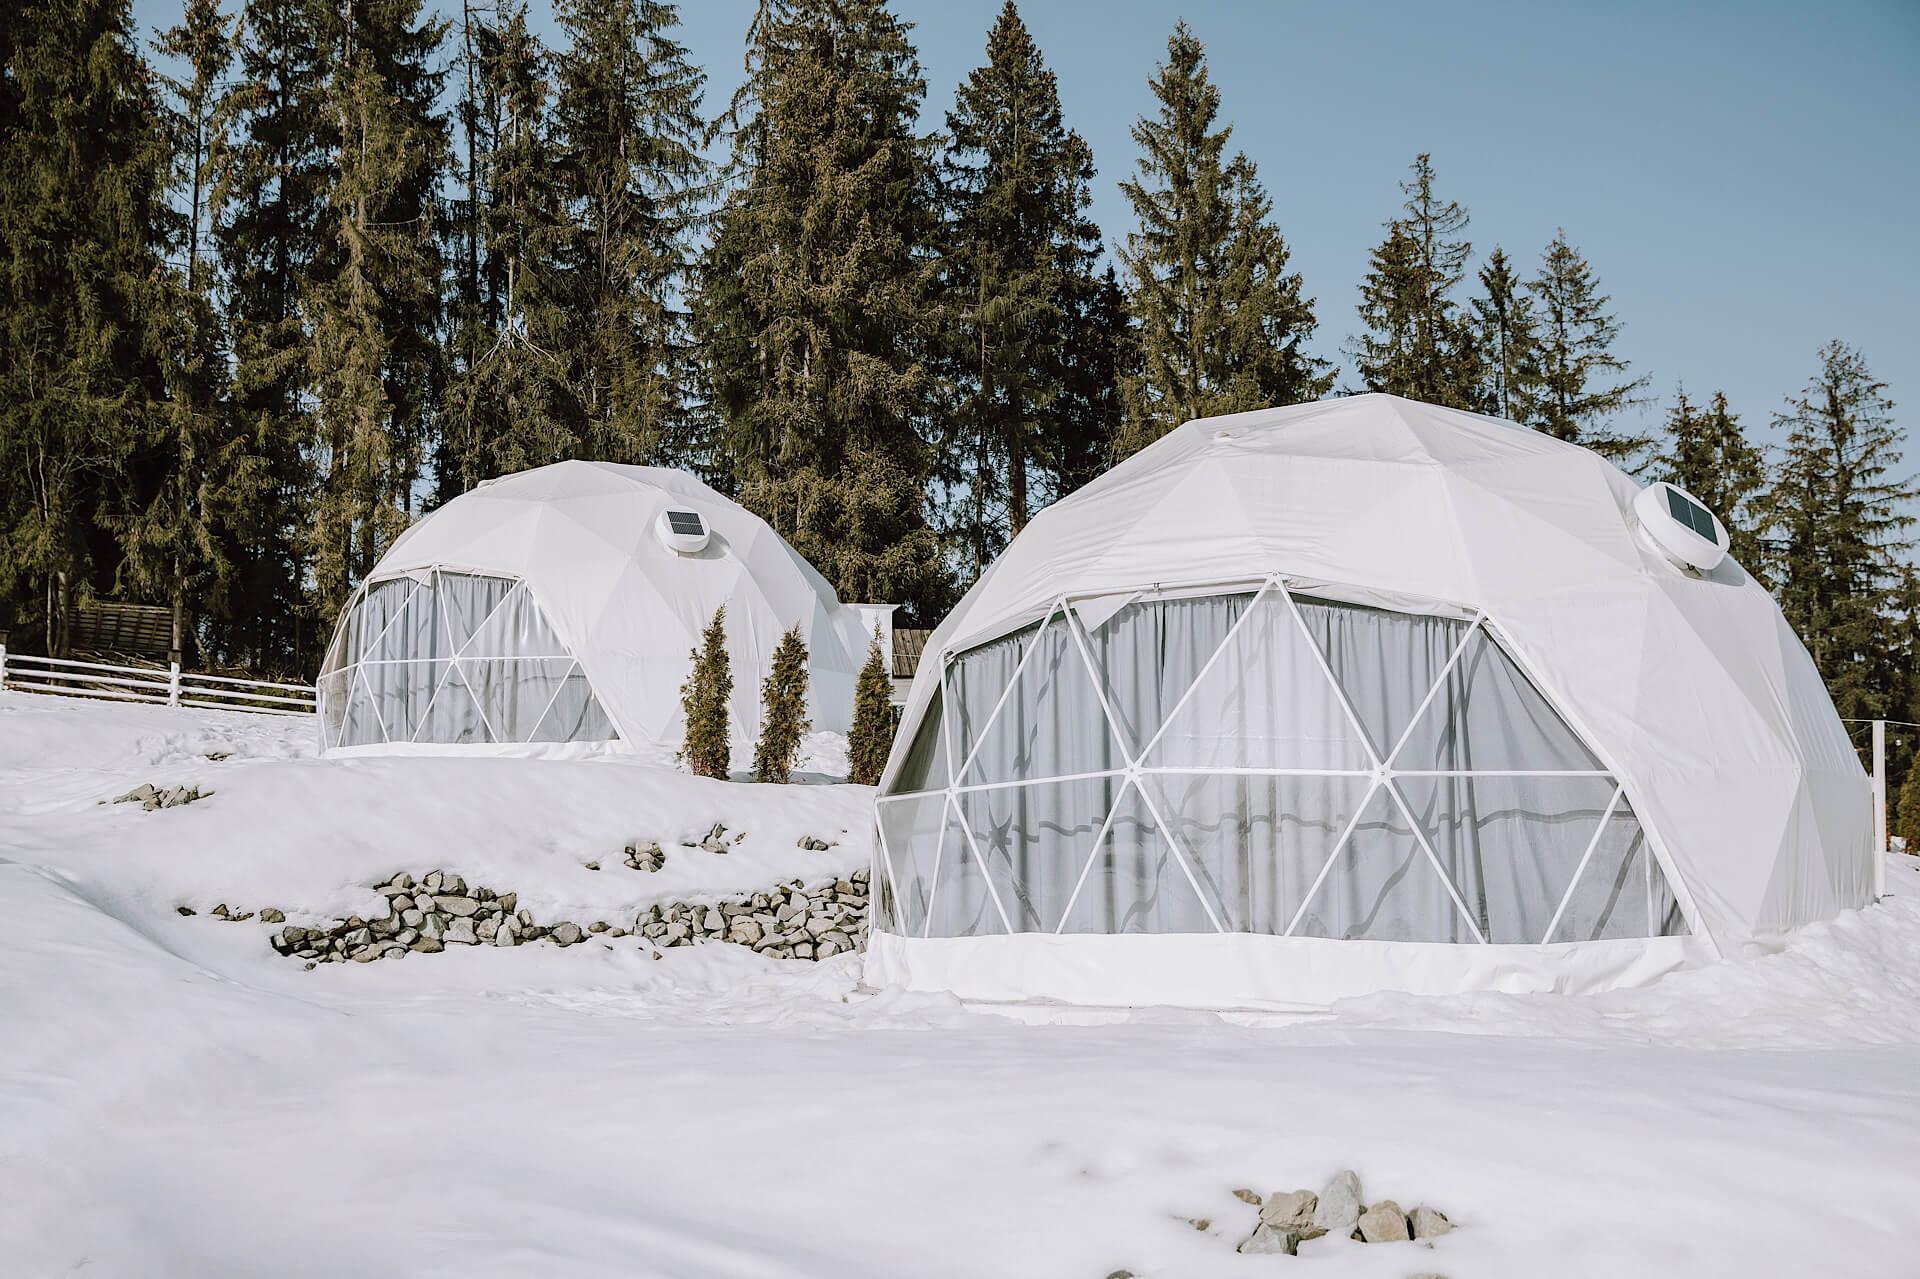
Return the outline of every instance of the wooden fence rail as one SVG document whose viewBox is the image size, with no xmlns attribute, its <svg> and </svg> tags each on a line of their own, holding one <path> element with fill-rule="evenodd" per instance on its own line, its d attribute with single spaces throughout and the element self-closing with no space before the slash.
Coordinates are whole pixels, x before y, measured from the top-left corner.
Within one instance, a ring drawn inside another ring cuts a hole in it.
<svg viewBox="0 0 1920 1279">
<path fill-rule="evenodd" d="M 264 714 L 298 715 L 316 712 L 315 688 L 309 685 L 262 681 L 183 671 L 177 662 L 164 667 L 134 667 L 73 659 L 11 654 L 0 644 L 0 689 Z"/>
</svg>

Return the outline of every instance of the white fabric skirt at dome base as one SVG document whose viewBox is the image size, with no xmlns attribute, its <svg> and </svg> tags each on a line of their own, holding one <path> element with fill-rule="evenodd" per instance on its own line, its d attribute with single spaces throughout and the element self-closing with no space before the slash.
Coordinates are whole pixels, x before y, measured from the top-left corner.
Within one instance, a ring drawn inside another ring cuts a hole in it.
<svg viewBox="0 0 1920 1279">
<path fill-rule="evenodd" d="M 1676 936 L 1530 945 L 1494 945 L 1361 941 L 1248 934 L 1021 934 L 950 938 L 910 938 L 876 930 L 868 939 L 865 980 L 872 986 L 948 992 L 968 1001 L 1007 1003 L 1049 1001 L 1092 1007 L 1177 1007 L 1291 1012 L 1319 1010 L 1339 999 L 1387 991 L 1432 995 L 1472 992 L 1579 995 L 1646 984 L 1676 969 L 1713 960 L 1712 944 L 1700 937 Z"/>
</svg>

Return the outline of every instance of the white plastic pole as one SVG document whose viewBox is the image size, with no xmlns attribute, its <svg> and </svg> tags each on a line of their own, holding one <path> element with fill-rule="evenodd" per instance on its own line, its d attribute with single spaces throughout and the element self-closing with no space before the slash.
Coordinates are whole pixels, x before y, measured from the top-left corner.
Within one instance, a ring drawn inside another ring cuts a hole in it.
<svg viewBox="0 0 1920 1279">
<path fill-rule="evenodd" d="M 1874 803 L 1874 831 L 1873 892 L 1876 899 L 1884 895 L 1884 858 L 1888 845 L 1887 818 L 1886 728 L 1887 720 L 1875 718 L 1872 722 L 1872 787 Z"/>
</svg>

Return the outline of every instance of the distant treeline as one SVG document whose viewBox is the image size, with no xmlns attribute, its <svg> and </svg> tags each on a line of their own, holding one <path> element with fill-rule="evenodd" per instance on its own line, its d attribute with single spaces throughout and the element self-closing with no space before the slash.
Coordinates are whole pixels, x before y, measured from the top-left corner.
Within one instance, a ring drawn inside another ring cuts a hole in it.
<svg viewBox="0 0 1920 1279">
<path fill-rule="evenodd" d="M 16 645 L 64 649 L 72 609 L 94 596 L 174 605 L 203 661 L 310 676 L 342 600 L 411 518 L 494 475 L 571 457 L 688 467 L 741 500 L 797 546 L 847 599 L 899 601 L 920 622 L 936 618 L 1035 512 L 1186 419 L 1372 388 L 1515 419 L 1691 489 L 1736 530 L 1736 555 L 1771 583 L 1848 715 L 1920 719 L 1914 676 L 1920 585 L 1907 560 L 1910 502 L 1890 400 L 1858 352 L 1837 341 L 1809 357 L 1807 389 L 1774 415 L 1788 443 L 1773 457 L 1747 438 L 1724 396 L 1675 396 L 1658 439 L 1622 427 L 1649 389 L 1613 350 L 1618 326 L 1592 266 L 1562 231 L 1530 263 L 1471 249 L 1466 209 L 1443 195 L 1430 157 L 1416 157 L 1368 266 L 1342 368 L 1308 354 L 1318 323 L 1253 162 L 1235 148 L 1199 39 L 1181 23 L 1150 80 L 1157 108 L 1134 125 L 1129 227 L 1110 267 L 1089 211 L 1095 157 L 1063 117 L 1053 74 L 1011 2 L 944 118 L 931 118 L 910 27 L 882 0 L 764 0 L 745 35 L 746 82 L 728 103 L 707 102 L 704 75 L 675 40 L 676 7 L 658 0 L 558 0 L 559 48 L 543 47 L 518 0 L 433 16 L 414 0 L 192 0 L 153 46 L 179 78 L 160 75 L 135 33 L 127 0 L 25 0 L 5 23 L 0 108 L 0 614 Z"/>
</svg>

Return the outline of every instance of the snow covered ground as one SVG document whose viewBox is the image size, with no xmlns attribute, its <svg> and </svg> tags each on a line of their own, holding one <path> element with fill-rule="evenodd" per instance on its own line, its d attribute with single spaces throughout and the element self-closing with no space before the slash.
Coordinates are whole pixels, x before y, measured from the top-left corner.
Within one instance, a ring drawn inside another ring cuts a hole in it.
<svg viewBox="0 0 1920 1279">
<path fill-rule="evenodd" d="M 809 965 L 716 944 L 654 953 L 638 940 L 449 952 L 308 970 L 268 949 L 269 925 L 211 920 L 208 908 L 279 906 L 293 921 L 372 908 L 375 877 L 445 867 L 520 895 L 537 914 L 618 920 L 652 900 L 710 895 L 864 864 L 868 791 L 848 786 L 750 787 L 607 761 L 316 760 L 300 723 L 0 694 L 0 1276 L 340 1275 L 899 1276 L 1325 1276 L 1887 1276 L 1920 1274 L 1920 867 L 1892 858 L 1887 902 L 1804 932 L 1788 946 L 1608 997 L 1366 998 L 1310 1020 L 1248 1026 L 1163 1010 L 1101 1025 L 1025 1024 L 934 997 L 863 991 L 857 955 Z M 1296 1258 L 1235 1254 L 1255 1215 L 1230 1190 L 1315 1188 L 1344 1166 L 1358 1170 L 1369 1197 L 1441 1206 L 1460 1227 L 1430 1247 L 1315 1241 Z M 211 799 L 158 812 L 98 803 L 142 781 L 199 783 Z M 633 838 L 659 838 L 669 862 L 657 876 L 626 870 L 617 854 Z M 717 820 L 748 837 L 724 858 L 679 847 Z M 803 834 L 838 842 L 825 854 L 794 847 Z"/>
</svg>

